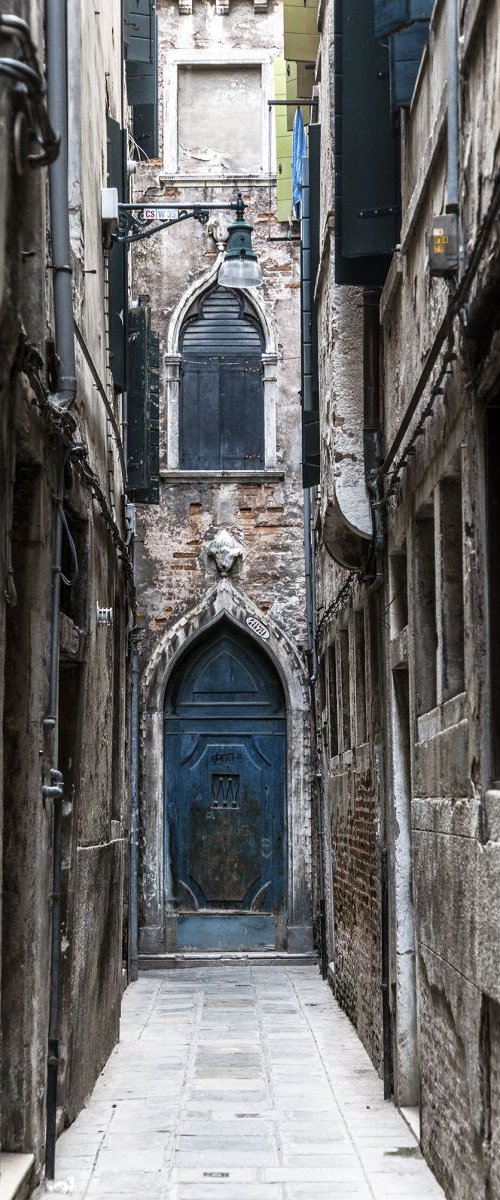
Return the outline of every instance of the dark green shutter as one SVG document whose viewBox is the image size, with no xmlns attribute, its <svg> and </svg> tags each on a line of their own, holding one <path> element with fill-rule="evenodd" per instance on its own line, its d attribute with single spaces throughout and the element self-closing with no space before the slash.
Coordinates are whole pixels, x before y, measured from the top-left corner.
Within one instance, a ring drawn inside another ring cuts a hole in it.
<svg viewBox="0 0 500 1200">
<path fill-rule="evenodd" d="M 156 33 L 155 23 L 156 19 L 156 9 L 155 0 L 127 0 L 127 31 L 125 40 L 127 45 L 127 60 L 137 62 L 153 62 L 152 48 Z"/>
<path fill-rule="evenodd" d="M 159 336 L 151 331 L 149 306 L 140 306 L 131 310 L 129 316 L 129 372 L 127 457 L 128 493 L 131 499 L 141 503 L 159 503 Z"/>
<path fill-rule="evenodd" d="M 319 124 L 310 124 L 308 139 L 308 159 L 303 169 L 301 239 L 301 381 L 302 415 L 302 482 L 305 489 L 320 483 L 320 434 L 319 411 L 318 344 L 317 309 L 314 299 L 314 292 L 319 263 L 320 173 L 320 140 L 321 128 Z"/>
<path fill-rule="evenodd" d="M 127 323 L 128 291 L 127 268 L 128 263 L 126 247 L 114 241 L 109 253 L 109 344 L 110 366 L 116 392 L 125 391 L 127 386 Z M 107 121 L 107 187 L 117 187 L 119 201 L 126 201 L 128 193 L 127 156 L 127 132 L 115 121 L 108 116 Z"/>
<path fill-rule="evenodd" d="M 396 34 L 390 41 L 390 63 L 391 107 L 393 111 L 410 105 L 423 53 L 428 40 L 429 27 L 428 22 L 418 22 Z"/>
<path fill-rule="evenodd" d="M 434 0 L 374 0 L 375 24 L 375 37 L 382 37 L 393 34 L 415 21 L 424 21 L 430 19 L 434 5 Z"/>
<path fill-rule="evenodd" d="M 389 49 L 374 38 L 372 0 L 335 0 L 335 167 L 336 171 L 335 246 L 335 276 L 338 284 L 383 285 L 398 234 L 397 206 L 398 201 L 397 140 L 390 121 Z"/>
<path fill-rule="evenodd" d="M 148 40 L 139 37 L 140 47 L 135 46 L 133 37 L 129 43 L 126 66 L 127 98 L 132 111 L 132 132 L 135 141 L 143 152 L 150 158 L 156 157 L 158 153 L 158 65 L 157 61 L 158 45 L 157 16 L 152 0 L 139 0 L 143 8 L 148 4 L 150 15 Z M 128 0 L 131 13 L 138 0 Z M 139 13 L 137 19 L 143 19 L 143 14 Z M 130 28 L 134 27 L 131 20 Z"/>
</svg>

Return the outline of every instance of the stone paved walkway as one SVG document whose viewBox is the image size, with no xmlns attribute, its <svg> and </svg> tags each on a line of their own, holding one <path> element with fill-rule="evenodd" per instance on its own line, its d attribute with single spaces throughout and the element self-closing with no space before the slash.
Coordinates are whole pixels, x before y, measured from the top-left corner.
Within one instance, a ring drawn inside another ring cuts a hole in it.
<svg viewBox="0 0 500 1200">
<path fill-rule="evenodd" d="M 382 1100 L 382 1085 L 347 1019 L 341 1013 L 315 967 L 249 965 L 244 964 L 147 973 L 124 994 L 120 1042 L 99 1079 L 87 1108 L 58 1141 L 58 1191 L 69 1178 L 75 1181 L 71 1194 L 79 1200 L 118 1200 L 123 1197 L 152 1200 L 331 1200 L 436 1200 L 444 1195 L 420 1154 L 414 1137 L 393 1105 Z"/>
</svg>

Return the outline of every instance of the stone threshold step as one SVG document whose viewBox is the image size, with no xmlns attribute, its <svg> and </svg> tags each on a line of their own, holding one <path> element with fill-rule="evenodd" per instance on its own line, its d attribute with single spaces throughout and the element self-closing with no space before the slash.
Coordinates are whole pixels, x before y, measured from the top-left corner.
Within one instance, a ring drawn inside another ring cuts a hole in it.
<svg viewBox="0 0 500 1200">
<path fill-rule="evenodd" d="M 32 1174 L 34 1163 L 34 1158 L 33 1154 L 11 1153 L 0 1153 L 0 1200 L 26 1200 L 30 1194 L 32 1181 Z"/>
<path fill-rule="evenodd" d="M 244 951 L 193 951 L 191 952 L 175 952 L 160 954 L 147 954 L 139 955 L 139 969 L 144 971 L 160 969 L 182 969 L 188 967 L 219 964 L 226 964 L 230 965 L 250 963 L 258 965 L 269 964 L 295 965 L 306 966 L 319 964 L 316 952 Z"/>
</svg>

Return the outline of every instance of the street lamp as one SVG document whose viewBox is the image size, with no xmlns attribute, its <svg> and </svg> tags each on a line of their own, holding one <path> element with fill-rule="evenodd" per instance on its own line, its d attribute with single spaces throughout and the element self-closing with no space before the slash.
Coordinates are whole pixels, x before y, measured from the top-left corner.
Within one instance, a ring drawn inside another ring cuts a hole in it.
<svg viewBox="0 0 500 1200">
<path fill-rule="evenodd" d="M 244 214 L 245 206 L 240 193 L 236 203 L 236 220 L 229 227 L 229 236 L 224 258 L 218 276 L 218 285 L 229 288 L 247 288 L 261 286 L 263 282 L 262 271 L 252 246 L 252 226 L 244 220 Z"/>
<path fill-rule="evenodd" d="M 104 229 L 105 243 L 109 246 L 115 241 L 121 244 L 129 245 L 150 237 L 164 229 L 188 219 L 194 219 L 203 225 L 207 224 L 211 211 L 229 210 L 236 212 L 236 219 L 229 227 L 229 237 L 218 279 L 219 285 L 230 288 L 248 288 L 262 286 L 262 272 L 252 245 L 252 226 L 244 220 L 245 205 L 240 192 L 236 201 L 228 204 L 215 203 L 173 204 L 168 207 L 156 204 L 128 204 L 119 202 L 117 189 L 103 189 L 102 204 L 102 217 Z"/>
</svg>

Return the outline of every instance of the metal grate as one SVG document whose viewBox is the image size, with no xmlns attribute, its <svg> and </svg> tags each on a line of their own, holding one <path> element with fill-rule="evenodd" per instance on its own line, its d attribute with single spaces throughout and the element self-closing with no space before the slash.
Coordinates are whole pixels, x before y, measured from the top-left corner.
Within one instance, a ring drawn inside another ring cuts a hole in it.
<svg viewBox="0 0 500 1200">
<path fill-rule="evenodd" d="M 211 809 L 237 809 L 240 786 L 240 776 L 237 774 L 221 774 L 217 773 L 212 775 L 211 780 Z"/>
</svg>

